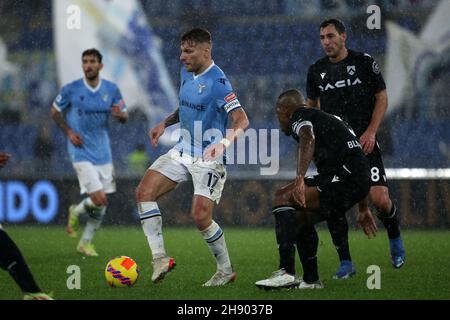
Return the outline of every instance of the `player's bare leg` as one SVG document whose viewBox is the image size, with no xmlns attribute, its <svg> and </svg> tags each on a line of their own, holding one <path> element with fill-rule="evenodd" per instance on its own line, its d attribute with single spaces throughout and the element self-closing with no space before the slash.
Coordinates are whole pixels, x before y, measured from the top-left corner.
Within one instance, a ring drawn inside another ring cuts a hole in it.
<svg viewBox="0 0 450 320">
<path fill-rule="evenodd" d="M 373 186 L 370 188 L 369 197 L 376 209 L 376 214 L 385 227 L 387 231 L 390 243 L 391 262 L 395 269 L 402 267 L 405 262 L 405 252 L 401 238 L 398 215 L 398 211 L 396 207 L 389 197 L 389 192 L 387 186 Z"/>
<path fill-rule="evenodd" d="M 160 211 L 156 201 L 163 195 L 174 189 L 178 184 L 171 180 L 159 172 L 148 169 L 140 183 L 136 189 L 136 199 L 142 227 L 147 239 L 152 255 L 153 261 L 152 260 L 153 270 L 152 281 L 155 283 L 161 281 L 169 271 L 170 271 L 176 266 L 173 258 L 167 256 L 164 245 L 164 241 L 162 231 L 162 219 Z"/>
<path fill-rule="evenodd" d="M 192 204 L 191 215 L 198 229 L 207 243 L 209 250 L 215 258 L 217 263 L 217 272 L 202 286 L 222 286 L 234 281 L 236 277 L 236 274 L 232 268 L 223 232 L 219 225 L 212 219 L 214 204 L 212 200 L 201 195 L 194 195 Z"/>
</svg>

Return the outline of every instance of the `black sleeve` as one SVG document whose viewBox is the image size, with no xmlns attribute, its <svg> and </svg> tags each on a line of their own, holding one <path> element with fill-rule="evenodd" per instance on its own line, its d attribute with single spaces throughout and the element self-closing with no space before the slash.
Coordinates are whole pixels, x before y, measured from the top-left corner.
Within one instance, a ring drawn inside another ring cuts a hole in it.
<svg viewBox="0 0 450 320">
<path fill-rule="evenodd" d="M 317 99 L 320 95 L 320 93 L 314 79 L 314 65 L 311 65 L 309 68 L 307 76 L 306 90 L 307 94 L 307 98 L 313 100 Z"/>
<path fill-rule="evenodd" d="M 299 108 L 293 115 L 291 119 L 291 129 L 294 134 L 298 136 L 298 135 L 300 128 L 306 125 L 313 127 L 312 120 L 314 114 L 312 110 L 305 108 Z"/>
<path fill-rule="evenodd" d="M 370 57 L 366 60 L 367 66 L 367 70 L 369 77 L 369 84 L 373 89 L 375 94 L 381 91 L 386 89 L 386 85 L 384 79 L 382 75 L 381 70 L 378 64 L 374 59 Z"/>
</svg>

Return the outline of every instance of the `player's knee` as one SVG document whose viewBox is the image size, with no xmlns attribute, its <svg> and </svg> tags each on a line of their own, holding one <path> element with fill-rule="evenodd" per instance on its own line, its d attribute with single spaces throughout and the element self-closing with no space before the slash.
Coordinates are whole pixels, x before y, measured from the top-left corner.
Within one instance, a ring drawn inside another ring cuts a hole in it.
<svg viewBox="0 0 450 320">
<path fill-rule="evenodd" d="M 152 186 L 145 188 L 143 186 L 139 185 L 135 190 L 135 197 L 137 202 L 150 201 L 156 201 L 156 191 Z"/>
<path fill-rule="evenodd" d="M 208 221 L 209 223 L 211 219 L 210 207 L 208 205 L 201 203 L 194 205 L 191 212 L 191 214 L 192 218 L 197 226 L 202 227 L 207 227 L 210 223 L 208 225 Z"/>
<path fill-rule="evenodd" d="M 103 207 L 107 205 L 107 198 L 106 194 L 102 193 L 101 194 L 93 195 L 92 194 L 91 199 L 95 206 L 99 207 Z"/>
</svg>

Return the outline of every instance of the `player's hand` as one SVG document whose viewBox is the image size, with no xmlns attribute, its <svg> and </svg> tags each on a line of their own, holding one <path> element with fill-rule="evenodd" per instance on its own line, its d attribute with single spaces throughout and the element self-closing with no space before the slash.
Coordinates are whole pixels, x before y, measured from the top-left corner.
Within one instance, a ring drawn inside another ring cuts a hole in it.
<svg viewBox="0 0 450 320">
<path fill-rule="evenodd" d="M 123 112 L 119 104 L 114 104 L 111 109 L 111 114 L 120 121 L 124 122 L 127 120 L 127 116 L 126 112 Z"/>
<path fill-rule="evenodd" d="M 295 202 L 296 202 L 302 207 L 306 208 L 306 204 L 305 191 L 304 177 L 302 176 L 297 176 L 296 180 L 295 181 L 295 187 L 292 192 L 292 195 Z"/>
<path fill-rule="evenodd" d="M 160 136 L 162 136 L 165 130 L 165 126 L 163 122 L 162 122 L 155 127 L 149 130 L 149 137 L 152 145 L 155 149 L 157 147 Z"/>
<path fill-rule="evenodd" d="M 0 168 L 6 165 L 8 161 L 11 156 L 12 155 L 7 153 L 1 152 L 0 153 Z"/>
<path fill-rule="evenodd" d="M 68 136 L 71 142 L 71 143 L 77 147 L 81 147 L 83 143 L 82 137 L 78 134 L 71 130 L 69 131 L 68 132 Z"/>
<path fill-rule="evenodd" d="M 363 151 L 366 155 L 371 153 L 373 150 L 375 146 L 376 140 L 376 133 L 368 129 L 361 135 L 360 139 L 360 143 L 362 147 Z"/>
<path fill-rule="evenodd" d="M 364 232 L 367 236 L 370 239 L 376 236 L 377 228 L 375 220 L 372 214 L 368 208 L 367 210 L 361 211 L 358 213 L 357 220 L 357 226 L 362 228 Z"/>
<path fill-rule="evenodd" d="M 226 147 L 225 146 L 225 145 L 221 143 L 217 143 L 215 144 L 210 144 L 205 150 L 203 154 L 203 160 L 206 161 L 212 161 L 223 155 L 224 152 Z"/>
</svg>

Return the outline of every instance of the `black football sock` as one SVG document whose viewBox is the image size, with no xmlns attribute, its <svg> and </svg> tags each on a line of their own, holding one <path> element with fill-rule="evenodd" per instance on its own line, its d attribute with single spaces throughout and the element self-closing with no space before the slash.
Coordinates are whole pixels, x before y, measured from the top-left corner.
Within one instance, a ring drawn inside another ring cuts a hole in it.
<svg viewBox="0 0 450 320">
<path fill-rule="evenodd" d="M 20 251 L 16 245 L 13 241 L 4 230 L 0 230 L 0 267 L 8 272 L 18 285 L 23 292 L 32 293 L 42 292 L 34 279 Z"/>
<path fill-rule="evenodd" d="M 345 216 L 338 217 L 334 217 L 327 220 L 328 228 L 330 232 L 332 239 L 334 245 L 338 253 L 340 261 L 346 260 L 351 261 L 351 257 L 349 248 L 348 237 L 348 231 L 349 229 L 347 220 Z"/>
<path fill-rule="evenodd" d="M 295 275 L 295 251 L 294 244 L 295 246 L 298 230 L 298 223 L 296 217 L 296 212 L 294 208 L 287 206 L 279 206 L 273 208 L 273 213 L 275 217 L 275 229 L 280 258 L 279 268 L 284 270 L 290 274 Z"/>
<path fill-rule="evenodd" d="M 305 225 L 300 227 L 298 232 L 297 249 L 299 254 L 303 269 L 303 280 L 308 283 L 312 283 L 319 280 L 317 259 L 318 237 L 316 230 L 313 225 Z"/>
<path fill-rule="evenodd" d="M 379 219 L 383 224 L 387 231 L 389 239 L 395 239 L 399 237 L 400 235 L 400 229 L 398 215 L 398 210 L 392 201 L 392 204 L 391 211 L 387 214 L 377 211 L 376 210 L 376 214 Z"/>
</svg>

